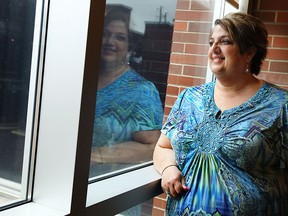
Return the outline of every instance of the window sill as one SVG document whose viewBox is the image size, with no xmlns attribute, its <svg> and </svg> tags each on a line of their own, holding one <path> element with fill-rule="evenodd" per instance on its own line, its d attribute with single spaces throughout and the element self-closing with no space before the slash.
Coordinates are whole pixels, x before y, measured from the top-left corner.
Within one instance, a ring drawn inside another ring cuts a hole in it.
<svg viewBox="0 0 288 216">
<path fill-rule="evenodd" d="M 95 212 L 100 213 L 105 213 L 105 215 L 113 215 L 123 211 L 163 193 L 161 189 L 161 177 L 155 170 L 153 166 L 149 166 L 144 168 L 120 175 L 88 185 L 87 202 L 85 215 L 95 215 Z M 1 216 L 64 216 L 69 213 L 52 208 L 33 202 L 31 202 L 26 204 L 8 209 L 1 212 Z"/>
<path fill-rule="evenodd" d="M 93 184 L 89 184 L 88 188 L 88 192 L 86 205 L 87 209 L 87 215 L 95 215 L 95 212 L 102 213 L 106 215 L 113 215 L 123 211 L 134 206 L 152 198 L 162 193 L 161 186 L 161 176 L 156 171 L 153 166 L 149 166 L 138 170 L 110 178 Z"/>
</svg>

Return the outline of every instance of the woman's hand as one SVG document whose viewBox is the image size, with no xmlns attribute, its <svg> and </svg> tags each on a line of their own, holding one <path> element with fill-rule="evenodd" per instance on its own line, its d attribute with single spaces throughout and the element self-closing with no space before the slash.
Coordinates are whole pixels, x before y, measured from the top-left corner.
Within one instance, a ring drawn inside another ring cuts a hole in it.
<svg viewBox="0 0 288 216">
<path fill-rule="evenodd" d="M 184 194 L 188 189 L 186 185 L 185 184 L 185 180 L 181 173 L 177 167 L 173 165 L 166 168 L 162 173 L 162 180 L 161 185 L 164 192 L 169 196 L 175 198 L 177 198 Z"/>
</svg>

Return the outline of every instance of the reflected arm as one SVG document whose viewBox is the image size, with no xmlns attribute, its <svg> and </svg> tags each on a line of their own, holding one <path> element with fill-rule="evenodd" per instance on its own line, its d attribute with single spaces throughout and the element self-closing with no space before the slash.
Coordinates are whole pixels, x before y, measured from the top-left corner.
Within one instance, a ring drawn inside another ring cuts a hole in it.
<svg viewBox="0 0 288 216">
<path fill-rule="evenodd" d="M 151 130 L 149 131 L 142 131 L 134 132 L 132 136 L 133 141 L 124 142 L 111 146 L 96 148 L 92 151 L 91 158 L 91 162 L 102 163 L 138 163 L 148 161 L 152 159 L 153 151 L 156 143 L 160 135 L 160 130 Z"/>
</svg>

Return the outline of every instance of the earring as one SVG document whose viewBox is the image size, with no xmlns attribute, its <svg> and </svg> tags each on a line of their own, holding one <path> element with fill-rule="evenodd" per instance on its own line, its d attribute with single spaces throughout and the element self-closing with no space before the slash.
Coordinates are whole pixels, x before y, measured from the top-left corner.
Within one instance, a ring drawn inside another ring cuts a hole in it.
<svg viewBox="0 0 288 216">
<path fill-rule="evenodd" d="M 130 63 L 130 56 L 132 56 L 128 53 L 125 58 L 121 63 L 122 65 L 126 64 L 129 65 Z"/>
<path fill-rule="evenodd" d="M 249 62 L 247 62 L 246 68 L 245 72 L 248 73 L 250 72 L 249 67 Z"/>
<path fill-rule="evenodd" d="M 126 62 L 129 66 L 130 62 L 130 58 L 131 54 L 129 53 L 127 53 L 126 58 Z"/>
</svg>

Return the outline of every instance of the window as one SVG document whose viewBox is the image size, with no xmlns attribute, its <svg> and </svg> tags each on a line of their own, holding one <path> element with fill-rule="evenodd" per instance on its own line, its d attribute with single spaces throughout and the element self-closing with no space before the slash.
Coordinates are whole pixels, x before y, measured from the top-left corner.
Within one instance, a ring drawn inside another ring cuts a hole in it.
<svg viewBox="0 0 288 216">
<path fill-rule="evenodd" d="M 31 193 L 29 186 L 29 179 L 31 176 L 33 165 L 30 170 L 30 159 L 34 152 L 32 147 L 35 143 L 32 135 L 36 126 L 35 119 L 37 87 L 37 67 L 40 31 L 39 26 L 41 18 L 41 1 L 36 8 L 36 0 L 25 0 L 21 1 L 13 0 L 3 0 L 0 4 L 0 101 L 0 198 L 0 210 L 17 203 L 30 199 Z"/>
<path fill-rule="evenodd" d="M 163 119 L 163 109 L 165 101 L 166 89 L 173 31 L 176 0 L 133 2 L 125 0 L 107 0 L 106 4 L 102 43 L 101 60 L 99 71 L 98 83 L 92 145 L 92 151 L 90 173 L 90 181 L 97 181 L 121 173 L 133 170 L 143 166 L 151 165 L 152 156 L 155 144 L 159 137 Z"/>
</svg>

